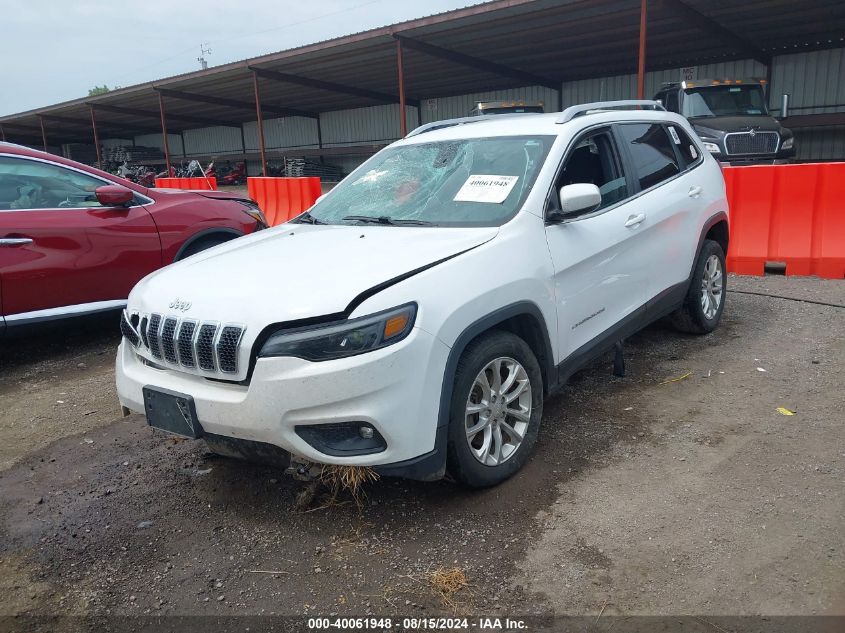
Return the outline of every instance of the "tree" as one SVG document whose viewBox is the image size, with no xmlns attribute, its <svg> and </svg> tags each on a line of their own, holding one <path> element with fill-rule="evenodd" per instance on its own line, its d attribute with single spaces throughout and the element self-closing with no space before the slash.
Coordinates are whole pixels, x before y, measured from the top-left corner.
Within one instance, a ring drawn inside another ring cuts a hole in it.
<svg viewBox="0 0 845 633">
<path fill-rule="evenodd" d="M 88 96 L 91 97 L 101 95 L 109 92 L 110 88 L 105 84 L 102 86 L 96 86 L 88 90 Z"/>
</svg>

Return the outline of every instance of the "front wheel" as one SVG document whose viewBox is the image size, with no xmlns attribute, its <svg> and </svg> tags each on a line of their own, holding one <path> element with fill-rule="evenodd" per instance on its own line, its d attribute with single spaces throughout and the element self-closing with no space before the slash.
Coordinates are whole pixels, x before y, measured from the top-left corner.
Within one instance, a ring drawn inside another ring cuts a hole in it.
<svg viewBox="0 0 845 633">
<path fill-rule="evenodd" d="M 715 330 L 719 324 L 724 307 L 726 290 L 725 255 L 720 244 L 712 240 L 705 240 L 697 259 L 687 296 L 682 307 L 672 314 L 672 321 L 677 328 L 685 333 L 706 334 Z"/>
<path fill-rule="evenodd" d="M 542 375 L 538 361 L 529 346 L 519 336 L 503 331 L 496 331 L 482 336 L 468 345 L 457 366 L 450 410 L 448 460 L 447 465 L 450 474 L 461 483 L 478 488 L 496 485 L 516 473 L 526 462 L 537 439 L 542 415 L 543 397 Z"/>
<path fill-rule="evenodd" d="M 213 235 L 208 237 L 197 239 L 186 248 L 184 250 L 179 256 L 177 261 L 183 260 L 191 256 L 213 247 L 224 243 L 233 239 L 231 236 L 225 235 Z"/>
</svg>

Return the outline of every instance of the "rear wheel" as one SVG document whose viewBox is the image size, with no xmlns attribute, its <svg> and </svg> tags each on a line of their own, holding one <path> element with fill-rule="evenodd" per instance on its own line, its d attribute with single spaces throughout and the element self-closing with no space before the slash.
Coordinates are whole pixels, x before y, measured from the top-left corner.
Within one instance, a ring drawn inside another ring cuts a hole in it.
<svg viewBox="0 0 845 633">
<path fill-rule="evenodd" d="M 692 279 L 684 304 L 672 316 L 673 324 L 680 330 L 687 333 L 704 334 L 712 332 L 718 327 L 724 307 L 726 290 L 725 255 L 720 245 L 712 240 L 705 240 L 697 260 Z"/>
<path fill-rule="evenodd" d="M 450 407 L 448 466 L 450 474 L 463 484 L 473 487 L 486 487 L 496 485 L 516 473 L 526 462 L 536 441 L 542 415 L 543 396 L 542 379 L 539 363 L 528 345 L 520 338 L 508 332 L 497 331 L 483 336 L 469 344 L 458 364 Z"/>
</svg>

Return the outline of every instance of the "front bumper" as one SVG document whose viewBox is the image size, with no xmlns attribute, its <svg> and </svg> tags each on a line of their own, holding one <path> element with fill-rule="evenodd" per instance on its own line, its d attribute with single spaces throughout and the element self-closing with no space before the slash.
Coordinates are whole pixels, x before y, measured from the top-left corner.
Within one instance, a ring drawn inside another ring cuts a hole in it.
<svg viewBox="0 0 845 633">
<path fill-rule="evenodd" d="M 775 154 L 769 154 L 751 155 L 747 154 L 737 155 L 732 155 L 726 154 L 723 150 L 717 153 L 711 153 L 714 159 L 721 163 L 739 166 L 744 165 L 785 164 L 790 162 L 796 156 L 796 151 L 794 147 L 789 149 L 780 151 Z"/>
<path fill-rule="evenodd" d="M 271 444 L 316 463 L 366 466 L 389 465 L 416 459 L 435 450 L 441 389 L 449 348 L 437 338 L 415 327 L 407 338 L 395 345 L 349 358 L 318 362 L 289 357 L 257 359 L 249 385 L 211 380 L 171 369 L 159 369 L 144 363 L 125 340 L 119 345 L 116 372 L 117 390 L 121 405 L 136 413 L 144 412 L 143 386 L 162 388 L 193 396 L 200 425 L 209 434 Z M 350 456 L 329 455 L 316 449 L 296 433 L 295 426 L 364 422 L 374 427 L 385 440 L 386 448 L 378 453 Z"/>
</svg>

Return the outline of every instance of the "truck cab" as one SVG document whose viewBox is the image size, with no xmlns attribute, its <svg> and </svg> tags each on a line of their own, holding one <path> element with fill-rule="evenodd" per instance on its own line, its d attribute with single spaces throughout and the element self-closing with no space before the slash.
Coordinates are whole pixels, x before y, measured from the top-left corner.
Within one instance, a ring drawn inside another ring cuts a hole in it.
<svg viewBox="0 0 845 633">
<path fill-rule="evenodd" d="M 519 101 L 496 101 L 478 102 L 471 112 L 471 116 L 475 116 L 499 114 L 534 113 L 544 113 L 544 105 L 542 101 L 534 102 Z"/>
<path fill-rule="evenodd" d="M 704 79 L 664 84 L 655 97 L 669 111 L 678 113 L 687 118 L 709 152 L 719 161 L 740 164 L 784 162 L 795 156 L 796 150 L 792 133 L 770 114 L 766 105 L 765 80 L 753 79 Z"/>
</svg>

